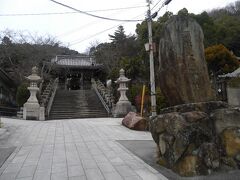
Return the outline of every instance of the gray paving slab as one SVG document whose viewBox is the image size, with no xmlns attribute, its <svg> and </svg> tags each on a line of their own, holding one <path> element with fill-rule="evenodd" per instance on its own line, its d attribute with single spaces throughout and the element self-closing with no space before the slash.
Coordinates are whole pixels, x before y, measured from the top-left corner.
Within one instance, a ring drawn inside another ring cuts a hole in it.
<svg viewBox="0 0 240 180">
<path fill-rule="evenodd" d="M 61 173 L 57 173 L 51 174 L 51 180 L 68 180 L 68 178 L 67 173 L 63 172 Z"/>
<path fill-rule="evenodd" d="M 124 180 L 122 176 L 121 178 L 121 175 L 119 173 L 115 172 L 111 172 L 107 173 L 104 173 L 104 176 L 106 180 Z"/>
<path fill-rule="evenodd" d="M 50 174 L 49 174 L 44 171 L 40 171 L 42 172 L 36 172 L 34 175 L 33 180 L 51 180 L 51 178 Z"/>
<path fill-rule="evenodd" d="M 98 168 L 98 166 L 96 162 L 97 161 L 91 160 L 83 160 L 82 162 L 84 169 L 89 169 Z"/>
<path fill-rule="evenodd" d="M 116 170 L 112 164 L 108 162 L 101 162 L 103 163 L 99 163 L 98 166 L 100 168 L 101 172 L 106 173 L 116 172 Z"/>
<path fill-rule="evenodd" d="M 78 165 L 74 166 L 69 166 L 68 169 L 68 177 L 80 176 L 84 176 L 85 175 L 84 170 L 82 166 L 83 165 Z"/>
<path fill-rule="evenodd" d="M 77 176 L 75 177 L 69 177 L 69 180 L 87 180 L 86 176 Z"/>
<path fill-rule="evenodd" d="M 240 176 L 240 170 L 236 170 L 228 172 L 222 173 L 217 173 L 207 176 L 186 177 L 182 177 L 170 170 L 155 163 L 156 147 L 156 146 L 153 140 L 137 140 L 139 141 L 133 140 L 121 140 L 117 142 L 119 142 L 133 153 L 139 157 L 145 162 L 151 166 L 146 166 L 146 164 L 142 163 L 136 164 L 138 163 L 132 163 L 132 161 L 127 161 L 126 164 L 136 171 L 135 172 L 142 178 L 145 179 L 151 178 L 149 179 L 157 179 L 160 177 L 163 179 L 167 177 L 168 179 L 175 180 L 238 180 Z"/>
<path fill-rule="evenodd" d="M 36 169 L 36 166 L 25 166 L 21 168 L 17 176 L 17 178 L 18 178 L 33 177 Z"/>
<path fill-rule="evenodd" d="M 86 176 L 88 180 L 104 180 L 104 177 L 100 170 L 97 168 L 93 168 L 95 169 L 87 169 L 85 170 Z"/>
<path fill-rule="evenodd" d="M 124 180 L 143 180 L 141 177 L 137 176 L 128 176 L 130 177 L 125 177 Z"/>
<path fill-rule="evenodd" d="M 32 180 L 34 178 L 30 177 L 27 177 L 23 178 L 19 178 L 16 180 Z"/>
<path fill-rule="evenodd" d="M 8 165 L 6 169 L 5 169 L 3 173 L 18 173 L 23 165 L 22 163 L 12 163 L 8 164 Z"/>
<path fill-rule="evenodd" d="M 115 166 L 115 168 L 116 168 L 118 172 L 122 177 L 134 176 L 138 175 L 128 166 L 126 165 L 123 165 L 119 166 Z"/>
<path fill-rule="evenodd" d="M 29 121 L 14 119 L 1 119 L 6 126 L 15 129 L 9 138 L 4 143 L 4 145 L 17 146 L 14 152 L 3 165 L 0 169 L 0 180 L 32 179 L 33 180 L 76 180 L 74 179 L 83 180 L 103 180 L 107 179 L 111 180 L 134 179 L 148 178 L 147 180 L 157 179 L 161 180 L 163 176 L 153 169 L 133 153 L 115 140 L 152 140 L 151 134 L 147 132 L 138 132 L 129 130 L 121 125 L 121 119 L 111 118 L 62 120 L 42 121 Z"/>
<path fill-rule="evenodd" d="M 0 145 L 0 168 L 2 166 L 7 159 L 12 153 L 15 149 L 17 147 L 1 147 Z"/>
<path fill-rule="evenodd" d="M 13 172 L 9 173 L 5 173 L 0 176 L 0 180 L 14 180 L 18 178 L 16 178 L 17 174 L 18 173 L 14 173 Z"/>
</svg>

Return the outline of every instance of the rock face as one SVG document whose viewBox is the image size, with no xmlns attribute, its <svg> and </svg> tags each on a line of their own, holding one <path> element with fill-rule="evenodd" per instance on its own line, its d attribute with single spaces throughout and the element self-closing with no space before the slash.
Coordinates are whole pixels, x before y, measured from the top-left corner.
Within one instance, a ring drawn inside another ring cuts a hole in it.
<svg viewBox="0 0 240 180">
<path fill-rule="evenodd" d="M 240 128 L 240 109 L 234 108 L 221 108 L 223 109 L 218 109 L 213 112 L 211 116 L 211 118 L 214 120 L 214 124 L 216 132 L 219 134 L 225 129 L 229 127 L 236 127 Z"/>
<path fill-rule="evenodd" d="M 212 101 L 208 102 L 192 103 L 191 103 L 179 105 L 173 106 L 167 108 L 161 109 L 160 114 L 163 114 L 173 112 L 182 112 L 180 113 L 195 111 L 201 111 L 206 113 L 210 115 L 214 110 L 223 109 L 224 109 L 228 108 L 228 104 L 224 102 L 220 101 Z M 223 115 L 222 112 L 221 114 Z"/>
<path fill-rule="evenodd" d="M 192 19 L 187 16 L 175 16 L 168 21 L 165 26 L 163 32 L 161 36 L 159 47 L 159 71 L 158 73 L 161 89 L 164 95 L 167 99 L 170 105 L 176 105 L 180 104 L 189 103 L 209 101 L 213 99 L 212 91 L 208 75 L 207 67 L 204 55 L 204 51 L 203 40 L 204 38 L 202 30 L 199 24 L 198 24 Z"/>
<path fill-rule="evenodd" d="M 179 113 L 177 112 L 169 113 L 157 116 L 156 118 L 150 121 L 150 129 L 154 140 L 159 147 L 160 153 L 161 158 L 166 162 L 167 167 L 174 168 L 176 164 L 183 156 L 190 155 L 196 155 L 196 150 L 200 147 L 203 142 L 210 142 L 212 137 L 211 126 L 209 123 L 208 115 L 206 113 L 198 111 L 192 111 L 194 112 Z"/>
<path fill-rule="evenodd" d="M 148 124 L 147 120 L 142 117 L 138 115 L 134 112 L 129 112 L 122 121 L 122 124 L 127 127 L 131 129 L 136 130 L 142 131 L 147 130 L 148 126 Z"/>
<path fill-rule="evenodd" d="M 225 152 L 228 157 L 237 158 L 240 154 L 240 128 L 236 127 L 232 127 L 224 130 L 221 135 L 222 144 L 224 148 Z"/>
<path fill-rule="evenodd" d="M 158 163 L 171 169 L 183 176 L 206 175 L 210 172 L 217 171 L 220 169 L 225 170 L 240 168 L 240 113 L 239 109 L 233 108 L 228 108 L 216 109 L 216 107 L 220 107 L 225 105 L 218 102 L 216 102 L 215 106 L 213 102 L 209 105 L 208 103 L 194 103 L 196 104 L 178 106 L 179 112 L 172 112 L 161 114 L 150 120 L 150 130 L 153 138 L 156 143 L 159 150 Z M 194 111 L 186 111 L 189 110 L 196 110 Z M 191 107 L 190 109 L 185 107 Z M 177 108 L 171 108 L 175 110 Z"/>
<path fill-rule="evenodd" d="M 198 157 L 193 155 L 191 155 L 184 157 L 184 159 L 180 162 L 178 163 L 176 167 L 176 171 L 178 171 L 180 175 L 185 176 L 194 176 L 199 175 L 199 168 L 201 164 L 199 161 Z"/>
</svg>

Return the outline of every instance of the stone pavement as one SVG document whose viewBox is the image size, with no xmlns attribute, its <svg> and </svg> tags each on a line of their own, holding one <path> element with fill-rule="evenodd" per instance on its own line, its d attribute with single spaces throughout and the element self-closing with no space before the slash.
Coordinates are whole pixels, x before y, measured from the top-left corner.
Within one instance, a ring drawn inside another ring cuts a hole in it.
<svg viewBox="0 0 240 180">
<path fill-rule="evenodd" d="M 3 123 L 6 128 L 10 127 L 14 129 L 8 139 L 4 144 L 6 146 L 16 146 L 16 149 L 0 169 L 0 180 L 89 180 L 142 180 L 166 180 L 167 178 L 162 175 L 142 160 L 133 154 L 115 140 L 152 140 L 150 132 L 139 132 L 130 130 L 121 125 L 121 119 L 111 118 L 87 119 L 60 120 L 44 121 L 30 121 L 2 118 Z"/>
</svg>

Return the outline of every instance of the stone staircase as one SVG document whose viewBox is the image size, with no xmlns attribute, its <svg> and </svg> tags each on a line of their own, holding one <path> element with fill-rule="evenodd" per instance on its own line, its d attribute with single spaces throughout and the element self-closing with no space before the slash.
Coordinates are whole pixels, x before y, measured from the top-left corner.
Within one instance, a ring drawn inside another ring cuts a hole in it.
<svg viewBox="0 0 240 180">
<path fill-rule="evenodd" d="M 100 101 L 94 90 L 90 89 L 86 90 L 70 90 L 72 91 L 64 90 L 57 90 L 52 107 L 50 114 L 49 119 L 65 119 L 84 118 L 93 118 L 108 117 L 108 113 L 107 112 Z"/>
</svg>

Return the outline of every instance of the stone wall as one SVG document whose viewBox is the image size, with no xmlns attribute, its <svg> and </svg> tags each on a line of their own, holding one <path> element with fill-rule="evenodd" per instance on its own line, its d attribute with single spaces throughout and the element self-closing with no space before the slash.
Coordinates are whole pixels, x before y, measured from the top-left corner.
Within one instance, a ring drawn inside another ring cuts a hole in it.
<svg viewBox="0 0 240 180">
<path fill-rule="evenodd" d="M 185 176 L 206 175 L 212 172 L 225 171 L 240 168 L 240 109 L 236 108 L 226 108 L 215 109 L 219 104 L 217 101 L 215 106 L 210 106 L 206 103 L 199 103 L 191 104 L 192 109 L 196 109 L 193 111 L 188 111 L 185 104 L 182 108 L 178 107 L 180 112 L 175 111 L 161 114 L 154 118 L 150 122 L 150 130 L 159 150 L 158 162 L 159 164 L 171 169 L 181 175 Z M 203 107 L 207 107 L 199 109 L 199 107 Z M 200 111 L 202 110 L 207 112 Z"/>
<path fill-rule="evenodd" d="M 240 106 L 240 88 L 227 87 L 227 92 L 228 104 L 232 106 Z"/>
</svg>

